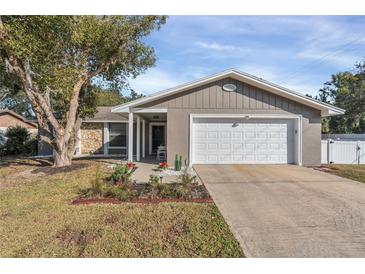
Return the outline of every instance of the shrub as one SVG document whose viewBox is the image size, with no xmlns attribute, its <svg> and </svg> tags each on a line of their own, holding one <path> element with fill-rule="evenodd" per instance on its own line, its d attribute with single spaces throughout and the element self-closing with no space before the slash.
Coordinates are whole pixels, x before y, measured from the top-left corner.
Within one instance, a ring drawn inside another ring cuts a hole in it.
<svg viewBox="0 0 365 274">
<path fill-rule="evenodd" d="M 190 192 L 190 189 L 185 187 L 186 186 L 179 184 L 181 185 L 176 185 L 173 189 L 173 196 L 177 198 L 187 198 L 191 196 L 189 190 Z"/>
<path fill-rule="evenodd" d="M 31 149 L 30 141 L 30 134 L 28 130 L 27 129 L 20 126 L 15 126 L 17 127 L 9 127 L 6 133 L 7 141 L 6 139 L 5 147 L 7 154 L 23 154 L 30 153 Z"/>
<path fill-rule="evenodd" d="M 114 171 L 110 178 L 113 183 L 131 183 L 131 179 L 133 174 L 137 168 L 135 164 L 131 163 L 126 163 L 128 164 L 120 165 L 114 165 L 113 168 Z"/>
<path fill-rule="evenodd" d="M 187 169 L 186 167 L 184 171 L 178 178 L 178 183 L 181 184 L 176 190 L 179 196 L 180 194 L 181 196 L 179 197 L 190 198 L 191 198 L 192 194 L 193 185 L 194 177 L 189 174 Z"/>
<path fill-rule="evenodd" d="M 158 193 L 161 198 L 172 198 L 173 196 L 173 191 L 171 190 L 169 185 L 167 184 L 159 184 L 158 187 Z"/>
<path fill-rule="evenodd" d="M 96 169 L 95 176 L 91 181 L 91 189 L 93 190 L 94 194 L 102 194 L 102 181 L 101 177 L 100 166 L 98 165 Z"/>
<path fill-rule="evenodd" d="M 79 190 L 79 196 L 83 198 L 98 196 L 102 196 L 104 191 L 103 189 L 103 185 L 101 177 L 100 166 L 97 166 L 97 167 L 94 178 L 91 179 L 90 182 L 91 187 L 84 189 Z"/>
<path fill-rule="evenodd" d="M 107 198 L 114 198 L 122 201 L 126 201 L 129 200 L 134 197 L 133 186 L 129 183 L 126 183 L 119 185 L 105 184 L 102 188 L 101 196 Z"/>
<path fill-rule="evenodd" d="M 79 190 L 79 197 L 84 198 L 96 197 L 113 198 L 124 201 L 130 200 L 134 196 L 133 187 L 131 183 L 125 183 L 116 185 L 108 183 L 103 182 L 101 176 L 100 167 L 98 166 L 95 176 L 90 182 L 91 186 L 88 188 Z"/>
<path fill-rule="evenodd" d="M 117 200 L 125 201 L 129 200 L 134 196 L 133 187 L 131 183 L 125 183 L 119 186 L 115 187 L 114 186 L 113 192 L 114 198 L 119 199 Z"/>
<path fill-rule="evenodd" d="M 159 192 L 159 180 L 158 176 L 154 175 L 150 175 L 149 182 L 149 183 L 151 187 L 151 194 L 152 198 L 156 198 L 158 196 Z"/>
<path fill-rule="evenodd" d="M 194 177 L 189 174 L 187 169 L 186 167 L 184 171 L 180 176 L 179 174 L 178 181 L 178 182 L 184 185 L 189 185 L 193 183 L 194 179 Z"/>
</svg>

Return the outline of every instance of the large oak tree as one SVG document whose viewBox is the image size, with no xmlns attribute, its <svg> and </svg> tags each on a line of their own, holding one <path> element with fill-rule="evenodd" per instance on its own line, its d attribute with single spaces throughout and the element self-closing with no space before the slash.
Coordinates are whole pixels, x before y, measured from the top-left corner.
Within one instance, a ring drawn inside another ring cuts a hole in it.
<svg viewBox="0 0 365 274">
<path fill-rule="evenodd" d="M 42 140 L 50 144 L 54 150 L 54 167 L 70 165 L 75 150 L 77 134 L 81 124 L 81 119 L 87 115 L 93 115 L 95 111 L 95 97 L 88 87 L 94 82 L 121 88 L 126 82 L 126 78 L 135 77 L 155 63 L 154 49 L 144 43 L 143 39 L 154 30 L 159 28 L 167 19 L 163 16 L 0 16 L 0 75 L 1 85 L 14 89 L 21 90 L 25 93 L 30 102 L 40 127 L 47 132 L 46 136 L 42 136 Z"/>
</svg>

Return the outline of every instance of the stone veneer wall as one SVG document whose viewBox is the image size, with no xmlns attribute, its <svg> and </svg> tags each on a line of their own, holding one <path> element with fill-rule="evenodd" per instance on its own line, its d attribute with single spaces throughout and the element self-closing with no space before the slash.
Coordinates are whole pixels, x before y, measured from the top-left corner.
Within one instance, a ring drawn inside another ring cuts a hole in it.
<svg viewBox="0 0 365 274">
<path fill-rule="evenodd" d="M 103 123 L 82 123 L 81 128 L 81 154 L 103 154 Z"/>
</svg>

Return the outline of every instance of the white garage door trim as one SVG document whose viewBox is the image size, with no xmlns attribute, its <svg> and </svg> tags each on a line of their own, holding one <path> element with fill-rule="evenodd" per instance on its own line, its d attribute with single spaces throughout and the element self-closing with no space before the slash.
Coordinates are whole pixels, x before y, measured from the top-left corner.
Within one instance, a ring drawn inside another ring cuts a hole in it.
<svg viewBox="0 0 365 274">
<path fill-rule="evenodd" d="M 193 122 L 194 118 L 238 118 L 261 119 L 259 118 L 266 119 L 294 119 L 294 128 L 295 132 L 294 141 L 294 163 L 298 165 L 302 165 L 302 115 L 279 115 L 281 114 L 276 115 L 254 114 L 241 114 L 237 115 L 233 114 L 190 114 L 189 133 L 189 163 L 191 167 L 194 163 L 193 154 Z"/>
</svg>

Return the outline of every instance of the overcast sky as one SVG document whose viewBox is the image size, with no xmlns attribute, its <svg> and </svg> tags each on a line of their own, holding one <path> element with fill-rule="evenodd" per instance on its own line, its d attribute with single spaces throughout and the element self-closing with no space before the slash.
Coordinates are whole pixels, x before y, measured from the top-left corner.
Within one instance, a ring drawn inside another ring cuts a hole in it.
<svg viewBox="0 0 365 274">
<path fill-rule="evenodd" d="M 352 69 L 354 64 L 365 57 L 365 17 L 360 16 L 243 16 L 171 16 L 161 30 L 152 34 L 145 42 L 155 48 L 157 59 L 155 67 L 151 68 L 144 74 L 130 81 L 131 87 L 140 92 L 148 94 L 168 88 L 231 68 L 235 68 L 305 94 L 316 94 L 333 73 Z"/>
</svg>

